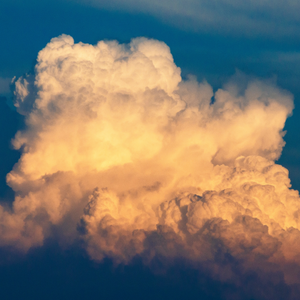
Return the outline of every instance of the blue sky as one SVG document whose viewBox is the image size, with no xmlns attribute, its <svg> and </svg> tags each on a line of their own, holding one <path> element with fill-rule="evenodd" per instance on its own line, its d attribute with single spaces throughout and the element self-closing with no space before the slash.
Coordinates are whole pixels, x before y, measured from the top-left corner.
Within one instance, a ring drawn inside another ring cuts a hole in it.
<svg viewBox="0 0 300 300">
<path fill-rule="evenodd" d="M 5 202 L 10 203 L 14 195 L 11 189 L 6 186 L 5 177 L 20 157 L 19 151 L 12 150 L 10 142 L 17 130 L 25 126 L 23 117 L 12 109 L 9 83 L 14 76 L 18 77 L 33 70 L 38 52 L 53 38 L 64 33 L 72 36 L 76 42 L 95 44 L 100 40 L 116 40 L 122 43 L 128 43 L 133 38 L 142 36 L 163 41 L 170 47 L 176 65 L 180 67 L 184 79 L 190 74 L 195 75 L 199 81 L 206 80 L 210 83 L 215 91 L 237 72 L 242 72 L 246 76 L 269 80 L 276 80 L 277 85 L 293 94 L 295 107 L 292 116 L 288 119 L 285 128 L 287 132 L 285 138 L 286 144 L 279 162 L 289 170 L 293 188 L 300 190 L 300 141 L 299 137 L 300 117 L 300 34 L 299 1 L 240 1 L 234 0 L 198 1 L 194 0 L 184 1 L 158 1 L 136 0 L 126 1 L 116 0 L 112 1 L 90 0 L 37 1 L 5 0 L 0 2 L 0 122 L 1 126 L 0 165 L 0 196 Z M 32 250 L 27 256 L 11 255 L 9 263 L 0 261 L 0 280 L 5 284 L 4 291 L 5 299 L 16 299 L 23 296 L 24 299 L 60 299 L 87 295 L 104 299 L 140 299 L 167 298 L 181 299 L 190 291 L 197 297 L 205 299 L 225 299 L 228 294 L 242 296 L 246 299 L 255 299 L 247 295 L 247 289 L 240 288 L 211 279 L 182 262 L 168 271 L 157 274 L 138 261 L 129 266 L 114 267 L 109 260 L 99 265 L 91 261 L 78 246 L 63 252 L 56 241 L 48 241 L 49 245 L 41 250 Z M 279 284 L 273 288 L 266 280 L 265 286 L 278 298 L 293 295 L 288 287 L 278 279 Z M 257 284 L 260 280 L 250 273 L 241 278 L 242 285 L 252 281 Z M 37 293 L 39 289 L 49 290 L 47 297 L 39 297 Z M 33 282 L 40 287 L 33 292 L 28 286 Z M 24 294 L 15 290 L 17 285 L 22 287 Z M 267 299 L 258 293 L 257 299 Z M 260 283 L 259 288 L 264 289 L 264 283 Z M 131 283 L 137 290 L 133 293 Z M 164 264 L 159 259 L 154 263 Z M 99 288 L 98 281 L 102 284 L 104 288 Z M 57 293 L 52 290 L 52 284 Z"/>
</svg>

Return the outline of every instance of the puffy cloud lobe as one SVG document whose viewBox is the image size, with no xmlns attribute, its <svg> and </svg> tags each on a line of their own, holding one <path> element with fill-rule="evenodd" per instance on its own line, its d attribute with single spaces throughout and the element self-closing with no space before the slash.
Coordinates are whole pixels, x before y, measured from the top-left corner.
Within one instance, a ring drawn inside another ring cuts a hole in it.
<svg viewBox="0 0 300 300">
<path fill-rule="evenodd" d="M 131 162 L 134 156 L 147 157 L 158 151 L 161 141 L 154 134 L 148 133 L 141 118 L 148 119 L 152 117 L 163 126 L 169 116 L 176 112 L 177 100 L 170 97 L 180 80 L 180 70 L 174 65 L 172 57 L 166 45 L 154 41 L 150 42 L 143 39 L 139 39 L 132 42 L 129 49 L 114 42 L 107 43 L 99 42 L 97 46 L 78 44 L 73 46 L 73 38 L 65 36 L 53 40 L 46 48 L 39 53 L 35 85 L 38 90 L 37 98 L 34 104 L 35 109 L 29 116 L 27 121 L 29 130 L 15 139 L 14 144 L 17 149 L 23 145 L 35 145 L 34 154 L 27 150 L 20 162 L 20 168 L 27 174 L 35 178 L 48 173 L 53 173 L 57 171 L 74 171 L 80 167 L 101 170 L 116 164 Z M 18 106 L 24 97 L 27 83 L 23 84 L 17 80 Z M 38 144 L 48 139 L 47 150 Z M 32 168 L 34 161 L 39 160 L 40 169 Z M 161 103 L 164 109 L 161 111 L 155 108 Z M 148 90 L 157 90 L 153 94 Z M 55 162 L 49 158 L 55 156 Z M 45 162 L 44 155 L 49 156 Z M 154 55 L 157 50 L 160 55 Z M 126 148 L 120 145 L 126 143 Z M 139 128 L 134 125 L 140 123 Z M 62 144 L 63 139 L 68 142 Z M 133 140 L 131 136 L 138 137 Z"/>
<path fill-rule="evenodd" d="M 45 238 L 52 235 L 53 226 L 59 228 L 60 235 L 70 242 L 80 237 L 92 259 L 99 260 L 109 256 L 119 262 L 128 262 L 137 254 L 149 262 L 157 255 L 171 259 L 181 257 L 196 263 L 210 263 L 209 271 L 227 279 L 234 276 L 234 267 L 225 277 L 224 268 L 216 259 L 218 253 L 228 253 L 247 269 L 276 266 L 290 283 L 294 278 L 286 266 L 291 262 L 299 266 L 299 193 L 291 189 L 287 170 L 274 162 L 282 152 L 285 119 L 293 110 L 292 96 L 273 84 L 252 80 L 243 89 L 233 81 L 215 93 L 207 82 L 198 83 L 194 77 L 184 82 L 180 76 L 180 69 L 175 65 L 169 48 L 162 42 L 143 38 L 133 39 L 129 45 L 121 45 L 114 41 L 102 41 L 94 46 L 81 43 L 75 44 L 70 36 L 63 35 L 54 39 L 39 53 L 34 75 L 15 79 L 15 101 L 18 112 L 26 115 L 26 129 L 17 133 L 12 145 L 23 152 L 21 158 L 7 177 L 7 183 L 17 192 L 12 212 L 1 210 L 1 243 L 25 249 L 42 244 Z"/>
</svg>

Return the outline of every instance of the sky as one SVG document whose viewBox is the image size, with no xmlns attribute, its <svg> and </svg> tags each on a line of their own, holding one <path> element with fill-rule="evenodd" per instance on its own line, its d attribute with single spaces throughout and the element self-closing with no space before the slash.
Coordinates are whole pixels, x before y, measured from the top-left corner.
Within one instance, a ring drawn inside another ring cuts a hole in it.
<svg viewBox="0 0 300 300">
<path fill-rule="evenodd" d="M 300 197 L 300 144 L 299 140 L 300 112 L 300 35 L 299 2 L 295 0 L 281 1 L 192 0 L 160 1 L 134 0 L 119 1 L 84 0 L 38 1 L 5 0 L 0 2 L 0 125 L 0 200 L 0 278 L 2 299 L 55 299 L 96 297 L 103 299 L 177 299 L 197 297 L 203 299 L 296 299 L 300 291 Z"/>
</svg>

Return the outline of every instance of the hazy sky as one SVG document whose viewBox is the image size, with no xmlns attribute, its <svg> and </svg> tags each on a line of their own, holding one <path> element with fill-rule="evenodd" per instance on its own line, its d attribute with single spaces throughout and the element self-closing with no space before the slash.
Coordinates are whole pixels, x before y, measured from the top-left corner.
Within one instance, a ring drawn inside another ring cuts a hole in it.
<svg viewBox="0 0 300 300">
<path fill-rule="evenodd" d="M 296 299 L 300 290 L 299 243 L 299 200 L 297 193 L 287 187 L 290 178 L 293 190 L 300 190 L 300 144 L 299 137 L 300 115 L 300 34 L 299 1 L 173 0 L 150 1 L 144 0 L 52 0 L 5 0 L 0 3 L 0 121 L 1 126 L 0 167 L 0 242 L 1 246 L 0 275 L 3 299 L 56 299 L 97 297 L 103 299 L 179 299 L 196 297 L 203 299 Z"/>
</svg>

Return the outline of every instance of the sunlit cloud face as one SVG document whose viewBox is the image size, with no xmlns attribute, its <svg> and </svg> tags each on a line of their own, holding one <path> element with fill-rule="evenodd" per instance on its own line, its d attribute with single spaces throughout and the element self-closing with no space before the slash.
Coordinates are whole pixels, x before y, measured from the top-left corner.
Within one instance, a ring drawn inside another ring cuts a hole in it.
<svg viewBox="0 0 300 300">
<path fill-rule="evenodd" d="M 16 193 L 12 211 L 0 210 L 0 241 L 3 246 L 13 246 L 24 251 L 36 246 L 42 246 L 44 239 L 53 235 L 52 229 L 57 228 L 65 244 L 80 239 L 92 259 L 99 261 L 108 256 L 117 262 L 128 263 L 138 254 L 148 264 L 156 255 L 171 260 L 179 257 L 197 265 L 204 263 L 209 273 L 223 280 L 232 280 L 235 276 L 234 265 L 220 260 L 220 253 L 228 255 L 241 264 L 243 270 L 273 270 L 283 272 L 287 283 L 298 282 L 293 272 L 299 271 L 300 205 L 298 191 L 291 190 L 287 170 L 274 162 L 280 156 L 283 145 L 284 125 L 293 108 L 292 96 L 271 83 L 252 80 L 243 87 L 232 81 L 215 93 L 207 82 L 198 83 L 193 77 L 186 81 L 181 79 L 180 70 L 174 63 L 169 47 L 162 42 L 143 38 L 133 39 L 129 45 L 121 45 L 114 41 L 101 41 L 95 46 L 81 43 L 75 44 L 70 36 L 63 35 L 54 39 L 39 53 L 34 75 L 28 75 L 15 80 L 15 105 L 18 111 L 26 116 L 26 129 L 17 133 L 13 141 L 14 147 L 22 152 L 21 158 L 7 177 L 7 182 Z M 295 264 L 292 273 L 289 264 Z"/>
<path fill-rule="evenodd" d="M 299 1 L 289 0 L 284 2 L 279 0 L 272 1 L 270 0 L 263 1 L 255 0 L 254 1 L 224 0 L 211 1 L 205 0 L 160 0 L 155 0 L 151 1 L 147 0 L 112 0 L 108 1 L 98 0 L 77 0 L 77 2 L 100 8 L 137 13 L 143 13 L 150 14 L 157 17 L 163 21 L 182 28 L 195 31 L 220 33 L 232 35 L 245 36 L 249 37 L 254 36 L 268 36 L 274 38 L 289 36 L 295 36 L 299 37 L 299 32 L 300 24 L 298 14 L 300 7 Z"/>
</svg>

